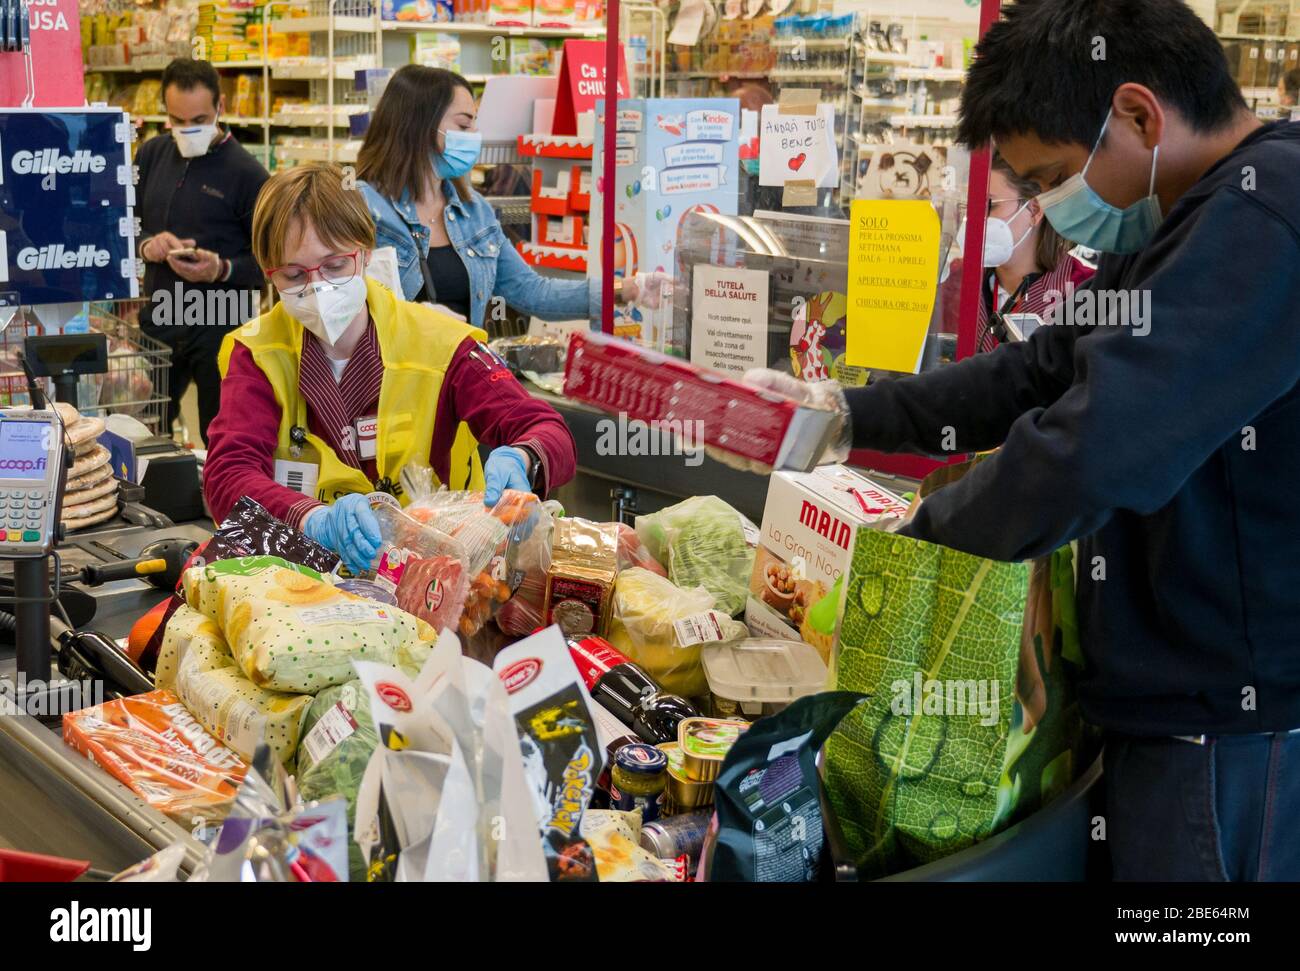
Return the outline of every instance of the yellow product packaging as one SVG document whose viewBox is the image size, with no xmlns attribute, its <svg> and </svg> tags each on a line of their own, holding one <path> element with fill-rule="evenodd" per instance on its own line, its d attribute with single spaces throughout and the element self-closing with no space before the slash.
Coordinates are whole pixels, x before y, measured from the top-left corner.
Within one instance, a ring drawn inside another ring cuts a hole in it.
<svg viewBox="0 0 1300 971">
<path fill-rule="evenodd" d="M 615 587 L 608 640 L 623 653 L 642 667 L 668 692 L 690 698 L 698 698 L 708 694 L 708 683 L 702 666 L 701 649 L 706 644 L 732 642 L 748 636 L 746 626 L 714 608 L 714 598 L 704 587 L 681 589 L 665 578 L 638 566 L 619 572 Z"/>
<path fill-rule="evenodd" d="M 156 673 L 157 687 L 173 691 L 205 729 L 247 761 L 251 761 L 258 744 L 265 742 L 286 767 L 292 766 L 304 722 L 313 699 L 307 694 L 292 694 L 259 688 L 243 675 L 215 623 L 184 604 L 169 618 L 160 649 Z"/>
<path fill-rule="evenodd" d="M 188 570 L 183 579 L 185 601 L 219 626 L 241 669 L 256 685 L 278 691 L 313 693 L 355 678 L 351 663 L 353 659 L 420 668 L 430 652 L 437 635 L 428 624 L 397 608 L 339 590 L 314 571 L 269 555 L 220 561 Z"/>
</svg>

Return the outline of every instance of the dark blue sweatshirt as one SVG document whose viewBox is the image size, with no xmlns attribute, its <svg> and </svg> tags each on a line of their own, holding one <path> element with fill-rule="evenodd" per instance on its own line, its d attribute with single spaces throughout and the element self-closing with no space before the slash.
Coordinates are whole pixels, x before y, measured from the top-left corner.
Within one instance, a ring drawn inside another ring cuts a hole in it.
<svg viewBox="0 0 1300 971">
<path fill-rule="evenodd" d="M 1087 717 L 1105 728 L 1139 734 L 1252 733 L 1300 728 L 1300 124 L 1275 123 L 1255 131 L 1176 203 L 1145 250 L 1132 256 L 1103 258 L 1093 291 L 1150 291 L 1149 333 L 1125 326 L 1042 327 L 1024 344 L 1011 344 L 937 371 L 848 392 L 858 446 L 941 454 L 946 426 L 954 430 L 958 452 L 1001 448 L 956 483 L 927 498 L 907 532 L 916 537 L 992 558 L 1012 561 L 1037 556 L 1078 538 L 1080 631 L 1088 665 L 1080 695 Z"/>
</svg>

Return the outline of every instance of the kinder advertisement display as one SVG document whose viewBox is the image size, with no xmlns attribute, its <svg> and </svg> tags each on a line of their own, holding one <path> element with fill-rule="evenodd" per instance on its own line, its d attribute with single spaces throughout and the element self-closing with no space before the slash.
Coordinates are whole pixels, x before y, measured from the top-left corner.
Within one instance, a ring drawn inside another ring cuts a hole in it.
<svg viewBox="0 0 1300 971">
<path fill-rule="evenodd" d="M 135 193 L 130 155 L 131 127 L 119 108 L 65 110 L 0 109 L 0 276 L 0 292 L 17 292 L 21 304 L 37 304 L 134 298 L 139 294 L 133 255 L 137 232 L 133 210 Z"/>
<path fill-rule="evenodd" d="M 828 666 L 832 661 L 841 578 L 848 569 L 853 542 L 860 527 L 881 529 L 904 517 L 909 505 L 901 498 L 867 478 L 842 466 L 823 466 L 806 473 L 777 471 L 771 476 L 745 613 L 746 624 L 754 636 L 804 640 L 817 649 Z"/>
<path fill-rule="evenodd" d="M 638 273 L 659 272 L 673 275 L 678 226 L 688 213 L 696 211 L 734 215 L 737 211 L 739 103 L 736 99 L 620 99 L 616 119 L 615 249 L 613 274 L 626 279 Z M 672 311 L 667 302 L 653 311 L 634 306 L 615 307 L 615 333 L 662 350 Z M 602 103 L 597 107 L 593 171 L 597 174 L 592 212 L 601 211 L 605 111 Z M 600 266 L 602 220 L 593 219 L 589 245 L 589 266 Z"/>
</svg>

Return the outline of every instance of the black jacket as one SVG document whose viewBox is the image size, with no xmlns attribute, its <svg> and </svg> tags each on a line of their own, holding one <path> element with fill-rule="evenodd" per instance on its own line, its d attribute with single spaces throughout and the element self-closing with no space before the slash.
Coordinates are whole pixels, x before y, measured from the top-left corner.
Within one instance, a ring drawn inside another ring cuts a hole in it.
<svg viewBox="0 0 1300 971">
<path fill-rule="evenodd" d="M 160 232 L 169 231 L 181 238 L 195 238 L 197 247 L 214 251 L 233 264 L 229 280 L 208 285 L 185 282 L 164 262 L 146 264 L 143 296 L 152 300 L 152 295 L 161 290 L 172 292 L 178 282 L 187 290 L 227 289 L 258 290 L 264 285 L 263 275 L 253 260 L 250 242 L 252 214 L 256 198 L 269 173 L 232 137 L 228 137 L 201 156 L 189 160 L 181 156 L 170 133 L 165 132 L 143 142 L 135 159 L 139 169 L 138 209 L 142 225 L 141 242 Z M 141 324 L 152 325 L 152 302 L 141 311 Z"/>
<path fill-rule="evenodd" d="M 1016 560 L 1039 555 L 1079 538 L 1079 621 L 1087 665 L 1081 700 L 1089 719 L 1107 728 L 1139 734 L 1252 733 L 1300 728 L 1300 124 L 1274 123 L 1254 132 L 1178 201 L 1143 252 L 1103 259 L 1092 290 L 1150 291 L 1149 333 L 1113 326 L 1040 328 L 1027 343 L 1007 345 L 935 372 L 849 392 L 857 445 L 941 454 L 944 428 L 951 425 L 959 452 L 1002 448 L 959 481 L 926 500 L 909 530 L 911 535 L 991 558 Z"/>
</svg>

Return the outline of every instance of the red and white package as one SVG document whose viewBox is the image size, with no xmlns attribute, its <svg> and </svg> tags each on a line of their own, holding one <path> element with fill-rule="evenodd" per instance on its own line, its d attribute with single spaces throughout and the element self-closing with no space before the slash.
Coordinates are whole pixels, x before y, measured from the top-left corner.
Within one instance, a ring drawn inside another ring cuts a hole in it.
<svg viewBox="0 0 1300 971">
<path fill-rule="evenodd" d="M 713 370 L 600 333 L 577 332 L 571 337 L 565 371 L 564 395 L 636 421 L 660 423 L 659 427 L 680 431 L 685 422 L 696 422 L 694 440 L 776 469 L 807 471 L 815 467 L 830 442 L 835 418 L 829 411 L 812 408 L 772 391 L 751 387 Z"/>
</svg>

